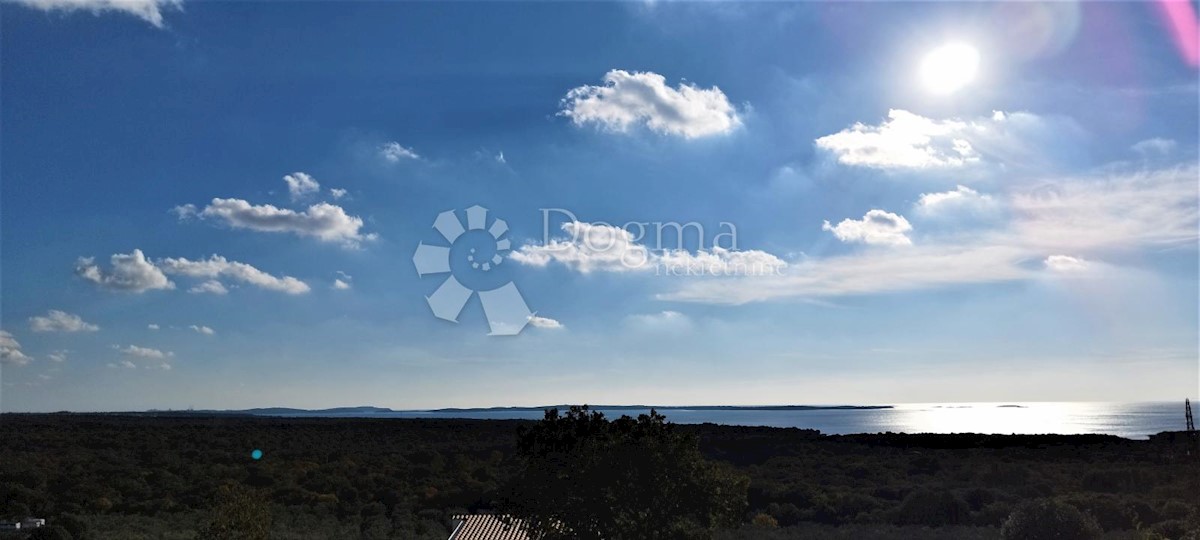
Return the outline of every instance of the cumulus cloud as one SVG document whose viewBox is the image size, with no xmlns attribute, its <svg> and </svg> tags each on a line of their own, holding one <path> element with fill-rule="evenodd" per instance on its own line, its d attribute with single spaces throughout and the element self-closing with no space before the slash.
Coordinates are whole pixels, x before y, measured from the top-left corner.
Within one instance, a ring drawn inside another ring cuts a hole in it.
<svg viewBox="0 0 1200 540">
<path fill-rule="evenodd" d="M 151 330 L 156 331 L 160 329 L 160 327 L 158 324 L 150 323 L 152 324 L 148 324 L 148 329 Z"/>
<path fill-rule="evenodd" d="M 268 204 L 253 205 L 245 200 L 214 198 L 210 204 L 202 210 L 189 209 L 187 205 L 175 208 L 181 218 L 195 215 L 205 219 L 212 219 L 236 229 L 246 229 L 262 232 L 289 233 L 316 238 L 320 241 L 338 243 L 351 248 L 359 247 L 362 242 L 376 240 L 376 234 L 362 234 L 363 219 L 348 215 L 343 208 L 327 203 L 312 204 L 303 212 L 280 208 Z"/>
<path fill-rule="evenodd" d="M 560 322 L 554 319 L 533 315 L 529 319 L 529 324 L 534 327 L 545 329 L 561 329 L 566 328 Z"/>
<path fill-rule="evenodd" d="M 1083 259 L 1065 255 L 1051 255 L 1043 261 L 1046 268 L 1053 271 L 1060 272 L 1078 272 L 1088 269 L 1089 263 Z"/>
<path fill-rule="evenodd" d="M 137 17 L 159 28 L 165 27 L 162 13 L 165 8 L 172 8 L 179 9 L 182 4 L 181 0 L 14 0 L 18 3 L 45 11 L 89 11 L 95 14 L 107 11 L 126 13 Z"/>
<path fill-rule="evenodd" d="M 348 290 L 352 288 L 353 277 L 348 274 L 340 270 L 336 272 L 338 276 L 334 281 L 331 287 L 335 290 Z"/>
<path fill-rule="evenodd" d="M 740 126 L 742 122 L 735 108 L 718 87 L 703 89 L 691 84 L 681 83 L 675 88 L 668 87 L 664 76 L 651 72 L 631 72 L 613 69 L 604 76 L 604 86 L 585 85 L 570 90 L 562 101 L 560 115 L 569 117 L 575 125 L 594 124 L 613 132 L 627 132 L 634 126 L 643 125 L 655 132 L 690 139 L 728 133 Z"/>
<path fill-rule="evenodd" d="M 201 334 L 210 336 L 215 334 L 215 331 L 211 328 L 207 326 L 201 325 L 190 325 L 189 328 L 194 331 Z"/>
<path fill-rule="evenodd" d="M 245 263 L 229 260 L 222 256 L 213 255 L 208 258 L 193 261 L 185 258 L 165 258 L 158 263 L 164 273 L 211 280 L 222 278 L 239 282 L 265 289 L 292 294 L 302 294 L 310 291 L 309 286 L 302 281 L 290 276 L 277 277 Z"/>
<path fill-rule="evenodd" d="M 1021 167 L 1045 163 L 1049 159 L 1044 150 L 1053 143 L 1055 148 L 1062 148 L 1062 141 L 1082 137 L 1082 129 L 1071 120 L 1057 117 L 1044 117 L 1025 112 L 1007 113 L 996 111 L 991 116 L 971 119 L 931 119 L 901 109 L 891 109 L 887 119 L 878 125 L 858 123 L 837 133 L 817 138 L 815 144 L 818 148 L 832 153 L 841 164 L 889 170 L 902 169 L 944 169 L 959 168 L 988 160 Z"/>
<path fill-rule="evenodd" d="M 83 257 L 77 260 L 76 269 L 77 275 L 104 288 L 139 293 L 149 290 L 162 289 L 172 289 L 176 286 L 164 275 L 162 271 L 147 259 L 141 250 L 135 248 L 130 254 L 113 254 L 110 258 L 111 270 L 106 272 L 96 265 L 92 257 Z"/>
<path fill-rule="evenodd" d="M 228 293 L 227 287 L 219 281 L 215 280 L 207 280 L 188 289 L 188 293 L 199 294 L 207 294 L 224 295 Z"/>
<path fill-rule="evenodd" d="M 29 318 L 31 329 L 35 332 L 93 332 L 99 330 L 99 326 L 84 321 L 77 315 L 58 310 L 51 310 L 44 316 L 37 316 Z"/>
<path fill-rule="evenodd" d="M 958 185 L 955 190 L 920 194 L 919 200 L 914 206 L 915 210 L 920 214 L 927 216 L 950 214 L 972 213 L 976 214 L 989 212 L 996 209 L 997 203 L 991 195 L 983 194 L 966 186 Z"/>
<path fill-rule="evenodd" d="M 12 334 L 4 330 L 0 330 L 0 365 L 10 365 L 19 366 L 28 364 L 32 359 L 22 352 L 20 343 L 14 338 Z"/>
<path fill-rule="evenodd" d="M 346 196 L 348 192 L 346 189 L 336 188 L 332 188 L 329 190 L 332 198 L 336 200 L 339 200 Z"/>
<path fill-rule="evenodd" d="M 287 185 L 289 194 L 293 200 L 300 199 L 320 191 L 320 184 L 311 176 L 303 172 L 296 172 L 285 176 L 284 175 L 283 179 Z"/>
<path fill-rule="evenodd" d="M 961 136 L 968 126 L 965 122 L 951 120 L 943 121 L 933 120 L 903 110 L 893 109 L 888 112 L 888 120 L 877 126 L 873 126 L 857 123 L 841 132 L 816 139 L 817 147 L 834 153 L 842 164 L 879 168 L 959 167 L 979 158 L 969 141 Z"/>
<path fill-rule="evenodd" d="M 404 160 L 418 160 L 422 158 L 412 148 L 406 147 L 395 141 L 386 143 L 380 147 L 379 153 L 382 158 L 391 163 L 397 163 Z"/>
<path fill-rule="evenodd" d="M 615 226 L 574 221 L 562 224 L 562 230 L 571 237 L 566 239 L 556 238 L 545 244 L 531 244 L 523 246 L 510 254 L 510 258 L 522 264 L 542 267 L 554 261 L 583 273 L 598 271 L 620 272 L 646 269 L 652 255 L 649 249 L 638 243 L 631 232 Z"/>
<path fill-rule="evenodd" d="M 67 361 L 69 355 L 69 351 L 65 350 L 55 350 L 48 354 L 47 355 L 47 359 L 57 363 L 62 363 Z"/>
<path fill-rule="evenodd" d="M 545 244 L 528 244 L 511 253 L 510 258 L 521 264 L 543 267 L 553 261 L 583 273 L 600 272 L 630 272 L 655 271 L 671 275 L 746 275 L 770 273 L 786 266 L 785 262 L 766 252 L 755 250 L 737 251 L 715 246 L 710 250 L 698 250 L 694 252 L 679 249 L 653 250 L 640 243 L 631 231 L 611 225 L 571 221 L 563 224 L 562 229 L 570 238 L 554 238 Z"/>
<path fill-rule="evenodd" d="M 833 233 L 835 237 L 844 242 L 852 242 L 876 245 L 912 245 L 911 239 L 906 234 L 912 230 L 912 226 L 903 216 L 877 209 L 873 209 L 867 212 L 861 220 L 846 219 L 834 226 L 828 221 L 823 222 L 822 229 Z"/>
</svg>

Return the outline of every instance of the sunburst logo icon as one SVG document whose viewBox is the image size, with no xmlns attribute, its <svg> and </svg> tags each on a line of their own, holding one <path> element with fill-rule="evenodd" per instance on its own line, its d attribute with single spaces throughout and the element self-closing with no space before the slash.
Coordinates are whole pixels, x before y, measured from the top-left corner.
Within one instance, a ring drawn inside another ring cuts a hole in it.
<svg viewBox="0 0 1200 540">
<path fill-rule="evenodd" d="M 465 226 L 455 209 L 440 213 L 432 225 L 448 245 L 419 244 L 412 259 L 420 277 L 448 274 L 434 292 L 426 298 L 434 316 L 455 323 L 472 297 L 478 296 L 490 328 L 490 335 L 516 335 L 525 327 L 532 315 L 522 295 L 513 282 L 506 279 L 496 271 L 512 248 L 510 239 L 506 237 L 508 226 L 503 219 L 494 219 L 489 223 L 489 210 L 477 204 L 465 210 L 466 222 Z"/>
</svg>

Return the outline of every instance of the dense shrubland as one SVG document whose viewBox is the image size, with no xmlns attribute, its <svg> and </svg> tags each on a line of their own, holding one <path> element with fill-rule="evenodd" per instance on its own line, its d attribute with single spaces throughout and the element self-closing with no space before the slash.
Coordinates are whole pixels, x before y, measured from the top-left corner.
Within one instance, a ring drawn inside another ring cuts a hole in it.
<svg viewBox="0 0 1200 540">
<path fill-rule="evenodd" d="M 513 490 L 528 482 L 529 453 L 519 454 L 517 431 L 535 423 L 513 421 L 359 419 L 282 419 L 235 417 L 152 417 L 81 415 L 5 415 L 0 418 L 0 517 L 49 517 L 59 538 L 224 538 L 220 531 L 242 522 L 265 524 L 264 538 L 445 539 L 450 513 L 493 509 L 514 498 Z M 744 477 L 736 524 L 716 533 L 717 539 L 857 538 L 999 539 L 1038 538 L 1025 531 L 1046 529 L 1048 523 L 1078 531 L 1082 538 L 1200 538 L 1200 460 L 1187 459 L 1177 446 L 1107 437 L 935 435 L 892 435 L 822 436 L 810 430 L 675 425 L 668 455 L 688 455 L 687 440 L 709 461 L 692 461 L 677 474 L 705 474 L 734 487 Z M 255 447 L 266 453 L 258 462 L 249 457 Z"/>
</svg>

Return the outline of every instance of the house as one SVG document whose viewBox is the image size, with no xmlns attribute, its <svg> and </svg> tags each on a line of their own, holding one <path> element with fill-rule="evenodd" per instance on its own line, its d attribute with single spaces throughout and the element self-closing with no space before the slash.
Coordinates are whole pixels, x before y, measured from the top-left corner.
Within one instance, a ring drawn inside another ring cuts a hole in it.
<svg viewBox="0 0 1200 540">
<path fill-rule="evenodd" d="M 468 514 L 453 516 L 454 529 L 447 540 L 530 540 L 531 538 L 525 529 L 522 521 L 513 519 L 508 516 L 491 514 Z"/>
<path fill-rule="evenodd" d="M 0 521 L 0 531 L 31 529 L 43 527 L 46 525 L 46 520 L 39 518 L 27 518 L 19 522 L 5 521 Z"/>
<path fill-rule="evenodd" d="M 44 527 L 46 524 L 46 520 L 39 518 L 26 518 L 20 522 L 20 528 L 25 529 L 30 529 Z"/>
</svg>

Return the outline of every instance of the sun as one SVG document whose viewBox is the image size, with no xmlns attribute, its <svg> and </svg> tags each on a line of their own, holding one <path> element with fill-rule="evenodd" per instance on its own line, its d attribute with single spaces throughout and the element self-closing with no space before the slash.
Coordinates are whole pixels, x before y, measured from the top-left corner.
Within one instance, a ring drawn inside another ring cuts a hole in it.
<svg viewBox="0 0 1200 540">
<path fill-rule="evenodd" d="M 930 51 L 924 58 L 920 66 L 920 76 L 923 82 L 931 92 L 944 95 L 952 93 L 967 85 L 975 78 L 980 59 L 978 51 L 970 45 L 963 43 L 950 43 Z"/>
</svg>

